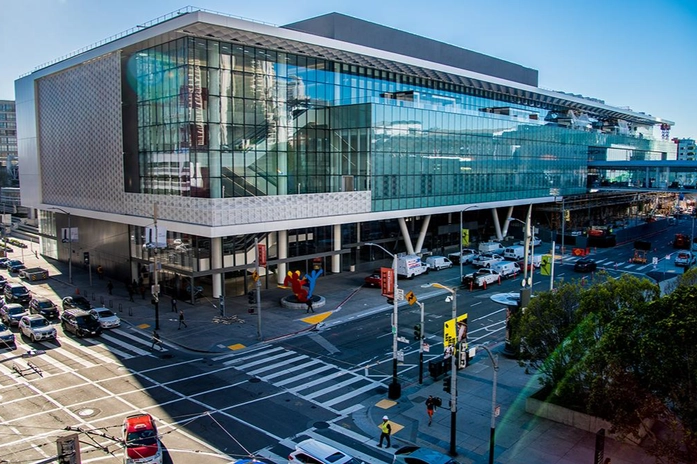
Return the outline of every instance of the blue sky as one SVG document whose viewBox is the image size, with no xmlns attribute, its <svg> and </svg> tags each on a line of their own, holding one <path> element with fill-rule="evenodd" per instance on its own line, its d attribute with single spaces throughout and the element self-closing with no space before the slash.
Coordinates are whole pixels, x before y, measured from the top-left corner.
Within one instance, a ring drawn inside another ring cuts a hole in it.
<svg viewBox="0 0 697 464">
<path fill-rule="evenodd" d="M 600 98 L 610 105 L 626 107 L 676 122 L 670 137 L 697 138 L 697 0 L 586 0 L 578 2 L 554 0 L 443 0 L 430 2 L 406 0 L 301 0 L 295 3 L 277 0 L 248 1 L 196 0 L 193 6 L 279 25 L 335 11 L 438 40 L 539 70 L 539 87 Z M 37 66 L 187 5 L 186 1 L 154 0 L 1 0 L 0 43 L 0 99 L 14 99 L 14 80 Z"/>
</svg>

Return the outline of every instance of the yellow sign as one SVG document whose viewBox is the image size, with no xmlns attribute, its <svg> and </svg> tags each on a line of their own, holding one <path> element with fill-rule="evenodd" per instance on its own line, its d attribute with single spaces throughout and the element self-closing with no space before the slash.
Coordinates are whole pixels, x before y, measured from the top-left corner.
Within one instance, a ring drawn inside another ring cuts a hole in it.
<svg viewBox="0 0 697 464">
<path fill-rule="evenodd" d="M 552 256 L 547 254 L 542 256 L 541 260 L 540 271 L 541 275 L 546 276 L 550 276 L 551 274 L 552 260 Z"/>
<path fill-rule="evenodd" d="M 412 304 L 416 303 L 417 299 L 415 295 L 412 291 L 409 291 L 406 295 L 406 299 L 409 305 L 414 305 Z"/>
<path fill-rule="evenodd" d="M 257 270 L 253 271 L 252 276 L 253 279 L 256 283 L 259 279 L 259 276 L 257 272 L 255 271 Z"/>
<path fill-rule="evenodd" d="M 458 335 L 460 335 L 461 331 L 456 329 L 456 324 L 452 318 L 444 322 L 444 348 L 451 346 L 456 346 L 458 339 Z M 457 317 L 457 323 L 467 323 L 468 314 L 466 313 L 462 315 Z M 466 328 L 465 330 L 465 338 L 466 336 Z"/>
<path fill-rule="evenodd" d="M 461 232 L 462 245 L 466 247 L 470 245 L 469 229 L 462 229 Z"/>
</svg>

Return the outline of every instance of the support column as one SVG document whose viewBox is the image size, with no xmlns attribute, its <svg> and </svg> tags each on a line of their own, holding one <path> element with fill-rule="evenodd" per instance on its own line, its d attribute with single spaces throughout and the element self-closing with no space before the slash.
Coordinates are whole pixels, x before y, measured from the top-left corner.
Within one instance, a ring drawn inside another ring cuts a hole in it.
<svg viewBox="0 0 697 464">
<path fill-rule="evenodd" d="M 341 225 L 334 225 L 333 230 L 333 234 L 334 238 L 333 243 L 333 247 L 334 251 L 340 251 L 342 244 Z M 332 273 L 336 274 L 341 272 L 341 254 L 336 254 L 331 257 L 332 269 Z"/>
<path fill-rule="evenodd" d="M 496 238 L 499 240 L 503 240 L 503 236 L 501 230 L 500 222 L 498 216 L 497 208 L 492 208 L 492 217 L 495 229 Z M 488 238 L 487 236 L 487 240 L 488 242 Z"/>
<path fill-rule="evenodd" d="M 405 221 L 403 217 L 398 218 L 398 222 L 406 248 L 407 254 L 414 254 L 414 249 L 412 245 L 408 229 Z"/>
<path fill-rule="evenodd" d="M 284 259 L 288 257 L 288 245 L 287 230 L 279 230 L 277 233 L 277 243 L 278 259 Z M 277 269 L 277 284 L 283 285 L 287 271 L 287 263 L 283 262 L 278 264 Z"/>
<path fill-rule="evenodd" d="M 415 249 L 417 253 L 421 252 L 427 231 L 430 223 L 431 215 L 427 215 L 429 216 L 425 216 L 419 235 L 417 239 L 417 243 Z"/>
<path fill-rule="evenodd" d="M 502 232 L 502 238 L 507 236 L 508 235 L 508 231 L 510 224 L 510 219 L 512 216 L 513 211 L 513 207 L 511 206 L 510 206 L 507 211 Z"/>
<path fill-rule="evenodd" d="M 217 270 L 222 269 L 223 256 L 222 253 L 222 238 L 218 237 L 211 240 L 211 270 Z M 212 294 L 215 299 L 222 295 L 222 281 L 224 277 L 221 272 L 212 275 Z"/>
</svg>

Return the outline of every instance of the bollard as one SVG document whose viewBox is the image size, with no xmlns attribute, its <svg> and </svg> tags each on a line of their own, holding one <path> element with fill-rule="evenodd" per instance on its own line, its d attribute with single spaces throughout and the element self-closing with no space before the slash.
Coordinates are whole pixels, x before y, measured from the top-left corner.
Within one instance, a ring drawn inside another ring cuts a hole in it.
<svg viewBox="0 0 697 464">
<path fill-rule="evenodd" d="M 128 316 L 129 314 L 129 316 L 133 316 L 133 307 L 131 306 L 129 306 Z"/>
<path fill-rule="evenodd" d="M 121 304 L 119 304 L 118 306 L 118 310 L 121 314 L 123 311 L 123 309 Z"/>
</svg>

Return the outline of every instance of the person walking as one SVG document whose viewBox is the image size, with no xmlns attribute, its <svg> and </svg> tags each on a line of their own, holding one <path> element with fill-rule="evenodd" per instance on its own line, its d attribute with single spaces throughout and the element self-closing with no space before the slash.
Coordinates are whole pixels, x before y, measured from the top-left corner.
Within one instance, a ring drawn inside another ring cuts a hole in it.
<svg viewBox="0 0 697 464">
<path fill-rule="evenodd" d="M 431 426 L 432 422 L 433 415 L 436 409 L 436 402 L 432 395 L 431 396 L 430 394 L 425 403 L 426 405 L 427 413 L 429 417 L 429 420 L 428 425 Z"/>
<path fill-rule="evenodd" d="M 113 284 L 110 279 L 107 284 L 107 288 L 109 295 L 112 295 L 113 288 L 114 288 Z"/>
<path fill-rule="evenodd" d="M 163 346 L 162 341 L 156 329 L 154 331 L 153 329 L 151 351 L 152 351 L 156 345 L 158 346 L 158 350 L 161 351 L 163 350 Z"/>
<path fill-rule="evenodd" d="M 171 312 L 177 312 L 177 300 L 174 298 L 172 298 L 171 303 Z"/>
<path fill-rule="evenodd" d="M 310 313 L 310 312 L 314 313 L 312 297 L 306 301 L 307 308 L 306 311 L 306 313 Z"/>
<path fill-rule="evenodd" d="M 133 299 L 134 291 L 133 287 L 131 284 L 127 284 L 127 289 L 129 296 L 130 301 L 133 302 L 134 302 L 134 297 Z"/>
<path fill-rule="evenodd" d="M 391 425 L 389 422 L 388 416 L 384 415 L 382 419 L 382 422 L 377 426 L 381 429 L 381 433 L 379 442 L 378 447 L 382 447 L 383 440 L 387 441 L 386 442 L 386 448 L 390 448 L 391 446 L 390 436 L 391 432 Z"/>
<path fill-rule="evenodd" d="M 186 328 L 188 328 L 188 326 L 185 321 L 184 319 L 184 315 L 183 310 L 180 310 L 179 313 L 179 325 L 178 330 L 180 330 L 182 325 Z"/>
</svg>

